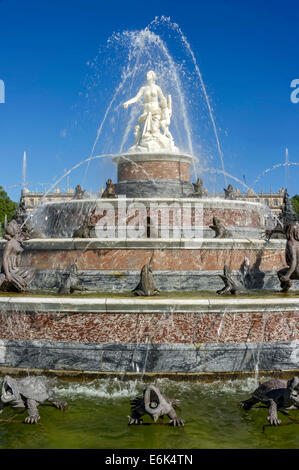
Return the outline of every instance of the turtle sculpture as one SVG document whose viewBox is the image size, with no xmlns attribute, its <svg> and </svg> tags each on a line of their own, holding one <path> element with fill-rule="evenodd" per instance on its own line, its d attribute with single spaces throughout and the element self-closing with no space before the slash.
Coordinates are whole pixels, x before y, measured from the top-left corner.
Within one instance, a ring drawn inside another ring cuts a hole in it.
<svg viewBox="0 0 299 470">
<path fill-rule="evenodd" d="M 57 398 L 54 394 L 49 385 L 47 378 L 42 376 L 29 376 L 25 378 L 17 379 L 10 376 L 5 376 L 3 381 L 1 398 L 0 399 L 0 412 L 2 412 L 5 405 L 15 408 L 26 408 L 28 411 L 28 415 L 25 419 L 25 424 L 35 424 L 40 418 L 38 411 L 38 406 L 46 401 L 50 402 L 55 407 L 61 410 L 64 410 L 68 407 L 67 403 Z"/>
<path fill-rule="evenodd" d="M 223 288 L 217 291 L 217 294 L 222 294 L 227 292 L 231 292 L 231 294 L 236 295 L 242 292 L 244 292 L 245 288 L 245 287 L 241 282 L 236 279 L 233 278 L 231 269 L 226 265 L 224 265 L 223 275 L 219 275 L 225 284 Z"/>
<path fill-rule="evenodd" d="M 261 402 L 267 405 L 269 410 L 267 419 L 271 425 L 278 425 L 282 422 L 278 419 L 277 410 L 282 409 L 299 409 L 299 377 L 295 377 L 288 381 L 277 379 L 270 379 L 270 380 L 260 384 L 258 388 L 254 391 L 249 399 L 241 402 L 240 406 L 246 410 L 250 410 L 256 403 Z"/>
<path fill-rule="evenodd" d="M 129 421 L 129 425 L 138 424 L 144 423 L 141 417 L 146 414 L 150 415 L 156 423 L 159 418 L 163 419 L 165 413 L 170 419 L 169 425 L 176 426 L 184 426 L 184 421 L 177 416 L 175 409 L 179 407 L 179 400 L 168 398 L 162 394 L 159 388 L 153 385 L 150 385 L 143 391 L 143 398 L 139 397 L 131 400 L 131 412 L 132 416 L 128 416 Z"/>
</svg>

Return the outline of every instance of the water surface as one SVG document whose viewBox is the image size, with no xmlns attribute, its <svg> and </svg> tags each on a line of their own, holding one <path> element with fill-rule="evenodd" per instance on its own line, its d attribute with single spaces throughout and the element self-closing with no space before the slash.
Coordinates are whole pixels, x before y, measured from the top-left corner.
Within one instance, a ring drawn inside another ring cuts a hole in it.
<svg viewBox="0 0 299 470">
<path fill-rule="evenodd" d="M 254 378 L 248 378 L 231 381 L 219 381 L 210 383 L 194 382 L 177 382 L 166 379 L 160 379 L 155 382 L 167 396 L 181 399 L 182 416 L 185 421 L 185 427 L 174 428 L 164 424 L 154 424 L 149 416 L 144 416 L 144 425 L 128 426 L 127 416 L 130 411 L 130 398 L 141 395 L 145 384 L 141 381 L 123 381 L 119 379 L 99 379 L 87 382 L 56 381 L 54 385 L 57 396 L 68 401 L 69 407 L 65 413 L 45 404 L 39 407 L 41 419 L 36 425 L 0 421 L 0 448 L 13 449 L 167 449 L 291 449 L 299 448 L 299 428 L 297 424 L 275 427 L 266 427 L 263 433 L 263 427 L 267 422 L 267 408 L 255 408 L 248 412 L 239 407 L 239 402 L 249 397 L 250 392 L 257 386 Z M 27 411 L 5 408 L 0 419 L 12 419 L 16 421 L 23 421 Z M 299 411 L 290 411 L 290 416 L 299 420 Z M 283 423 L 291 422 L 289 418 L 279 413 Z"/>
</svg>

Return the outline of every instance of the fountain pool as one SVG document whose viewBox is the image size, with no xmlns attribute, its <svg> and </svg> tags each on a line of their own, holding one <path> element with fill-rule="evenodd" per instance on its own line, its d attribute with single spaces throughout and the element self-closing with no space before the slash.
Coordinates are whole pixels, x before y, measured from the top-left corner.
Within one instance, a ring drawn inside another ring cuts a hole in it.
<svg viewBox="0 0 299 470">
<path fill-rule="evenodd" d="M 140 33 L 124 34 L 130 45 L 130 63 L 123 70 L 120 82 L 102 120 L 89 158 L 75 165 L 73 170 L 86 162 L 85 179 L 90 163 L 101 158 L 93 156 L 98 142 L 105 139 L 104 128 L 116 99 L 122 97 L 117 109 L 122 129 L 117 135 L 121 140 L 118 153 L 108 153 L 117 168 L 117 183 L 110 181 L 107 197 L 87 198 L 83 190 L 72 201 L 40 204 L 31 217 L 32 229 L 42 233 L 25 241 L 16 224 L 6 229 L 6 240 L 0 240 L 2 264 L 1 283 L 13 283 L 0 297 L 0 374 L 16 375 L 43 374 L 58 378 L 55 387 L 58 396 L 67 400 L 70 406 L 64 414 L 46 406 L 40 407 L 41 421 L 23 431 L 23 411 L 6 408 L 0 419 L 0 447 L 13 449 L 22 448 L 170 448 L 174 449 L 225 448 L 298 448 L 299 440 L 293 430 L 295 425 L 261 430 L 266 421 L 266 410 L 252 410 L 249 414 L 237 405 L 256 387 L 259 378 L 275 375 L 289 377 L 299 372 L 299 287 L 297 278 L 288 292 L 281 293 L 277 272 L 289 265 L 286 249 L 286 238 L 263 240 L 263 234 L 267 229 L 267 211 L 263 203 L 238 200 L 229 186 L 222 197 L 213 197 L 191 181 L 205 157 L 200 151 L 196 158 L 191 135 L 193 118 L 189 116 L 178 68 L 163 41 L 147 28 Z M 144 426 L 128 426 L 129 400 L 142 392 L 145 382 L 155 382 L 167 394 L 181 399 L 186 427 L 177 429 L 146 421 Z M 146 264 L 160 293 L 157 297 L 137 297 L 132 293 Z M 191 55 L 209 113 L 225 180 L 227 176 L 215 121 L 195 56 Z M 238 297 L 230 294 L 217 295 L 223 286 L 224 272 L 230 273 L 229 281 L 242 283 L 244 290 Z M 81 292 L 61 295 L 67 280 Z M 115 115 L 110 121 L 110 140 L 115 136 Z M 124 150 L 134 125 L 134 143 Z M 191 49 L 181 31 L 177 29 L 190 55 Z M 131 113 L 125 120 L 120 108 L 130 109 Z M 30 281 L 25 282 L 26 265 L 30 267 Z M 217 237 L 216 227 L 223 226 L 222 236 Z M 17 287 L 24 286 L 25 292 L 10 292 Z M 149 46 L 157 48 L 160 55 L 152 54 Z M 131 106 L 141 101 L 143 105 L 136 110 Z M 27 219 L 19 225 L 25 233 Z M 138 73 L 146 76 L 146 82 L 141 82 Z"/>
<path fill-rule="evenodd" d="M 263 427 L 267 422 L 267 410 L 259 408 L 246 412 L 239 407 L 239 403 L 257 386 L 255 379 L 249 377 L 237 380 L 217 381 L 210 383 L 175 382 L 167 379 L 159 379 L 156 384 L 170 396 L 175 396 L 182 401 L 182 415 L 185 421 L 185 427 L 176 428 L 154 424 L 150 418 L 145 417 L 143 426 L 128 426 L 129 403 L 130 399 L 141 394 L 145 384 L 142 380 L 120 381 L 116 379 L 104 379 L 86 380 L 82 382 L 57 379 L 54 392 L 61 398 L 68 401 L 69 409 L 63 413 L 48 406 L 39 406 L 41 419 L 36 426 L 27 426 L 21 423 L 26 413 L 21 410 L 5 409 L 0 419 L 10 419 L 17 422 L 0 422 L 0 447 L 14 449 L 191 449 L 297 449 L 299 445 L 299 438 L 296 424 L 277 427 L 266 427 L 263 433 Z M 289 418 L 280 414 L 281 423 L 290 423 Z M 298 410 L 289 413 L 292 418 L 298 419 Z"/>
</svg>

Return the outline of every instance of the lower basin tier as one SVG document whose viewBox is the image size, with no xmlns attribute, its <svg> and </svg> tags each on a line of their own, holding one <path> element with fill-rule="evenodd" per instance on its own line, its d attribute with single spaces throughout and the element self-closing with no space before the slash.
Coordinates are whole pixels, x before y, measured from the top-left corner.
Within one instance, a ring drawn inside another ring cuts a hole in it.
<svg viewBox="0 0 299 470">
<path fill-rule="evenodd" d="M 279 290 L 280 286 L 277 275 L 278 271 L 286 266 L 285 255 L 286 240 L 276 240 L 269 241 L 246 239 L 195 239 L 187 241 L 182 239 L 167 239 L 151 240 L 129 239 L 125 240 L 81 239 L 33 239 L 24 243 L 25 248 L 19 265 L 32 267 L 35 271 L 34 278 L 29 286 L 29 290 L 57 291 L 71 266 L 76 263 L 79 284 L 88 290 L 106 292 L 127 292 L 135 288 L 139 281 L 141 268 L 147 263 L 151 262 L 155 282 L 159 291 L 199 291 L 206 290 L 215 291 L 224 287 L 220 275 L 225 264 L 229 266 L 236 278 L 244 282 L 247 289 L 262 289 Z M 0 241 L 0 260 L 5 245 L 5 241 Z M 299 289 L 299 282 L 295 281 L 292 289 Z M 246 272 L 243 269 L 245 260 L 247 264 Z"/>
<path fill-rule="evenodd" d="M 188 376 L 225 373 L 237 374 L 264 371 L 287 371 L 299 369 L 299 298 L 290 294 L 284 297 L 280 296 L 253 298 L 246 297 L 238 298 L 225 297 L 217 298 L 190 299 L 167 298 L 156 299 L 93 297 L 78 298 L 70 297 L 32 297 L 6 296 L 0 297 L 1 330 L 0 337 L 0 368 L 24 369 L 57 372 L 57 374 L 74 372 L 100 374 L 157 374 L 161 376 L 172 374 Z"/>
</svg>

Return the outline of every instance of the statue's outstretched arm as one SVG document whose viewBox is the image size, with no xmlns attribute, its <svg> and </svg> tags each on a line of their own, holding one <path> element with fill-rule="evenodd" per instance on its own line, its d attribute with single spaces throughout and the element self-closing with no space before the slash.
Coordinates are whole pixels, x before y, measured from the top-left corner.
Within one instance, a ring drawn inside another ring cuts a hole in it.
<svg viewBox="0 0 299 470">
<path fill-rule="evenodd" d="M 142 97 L 143 93 L 144 87 L 141 87 L 139 91 L 136 96 L 129 100 L 123 103 L 123 106 L 126 110 L 128 107 L 128 106 L 132 104 L 137 102 Z"/>
</svg>

